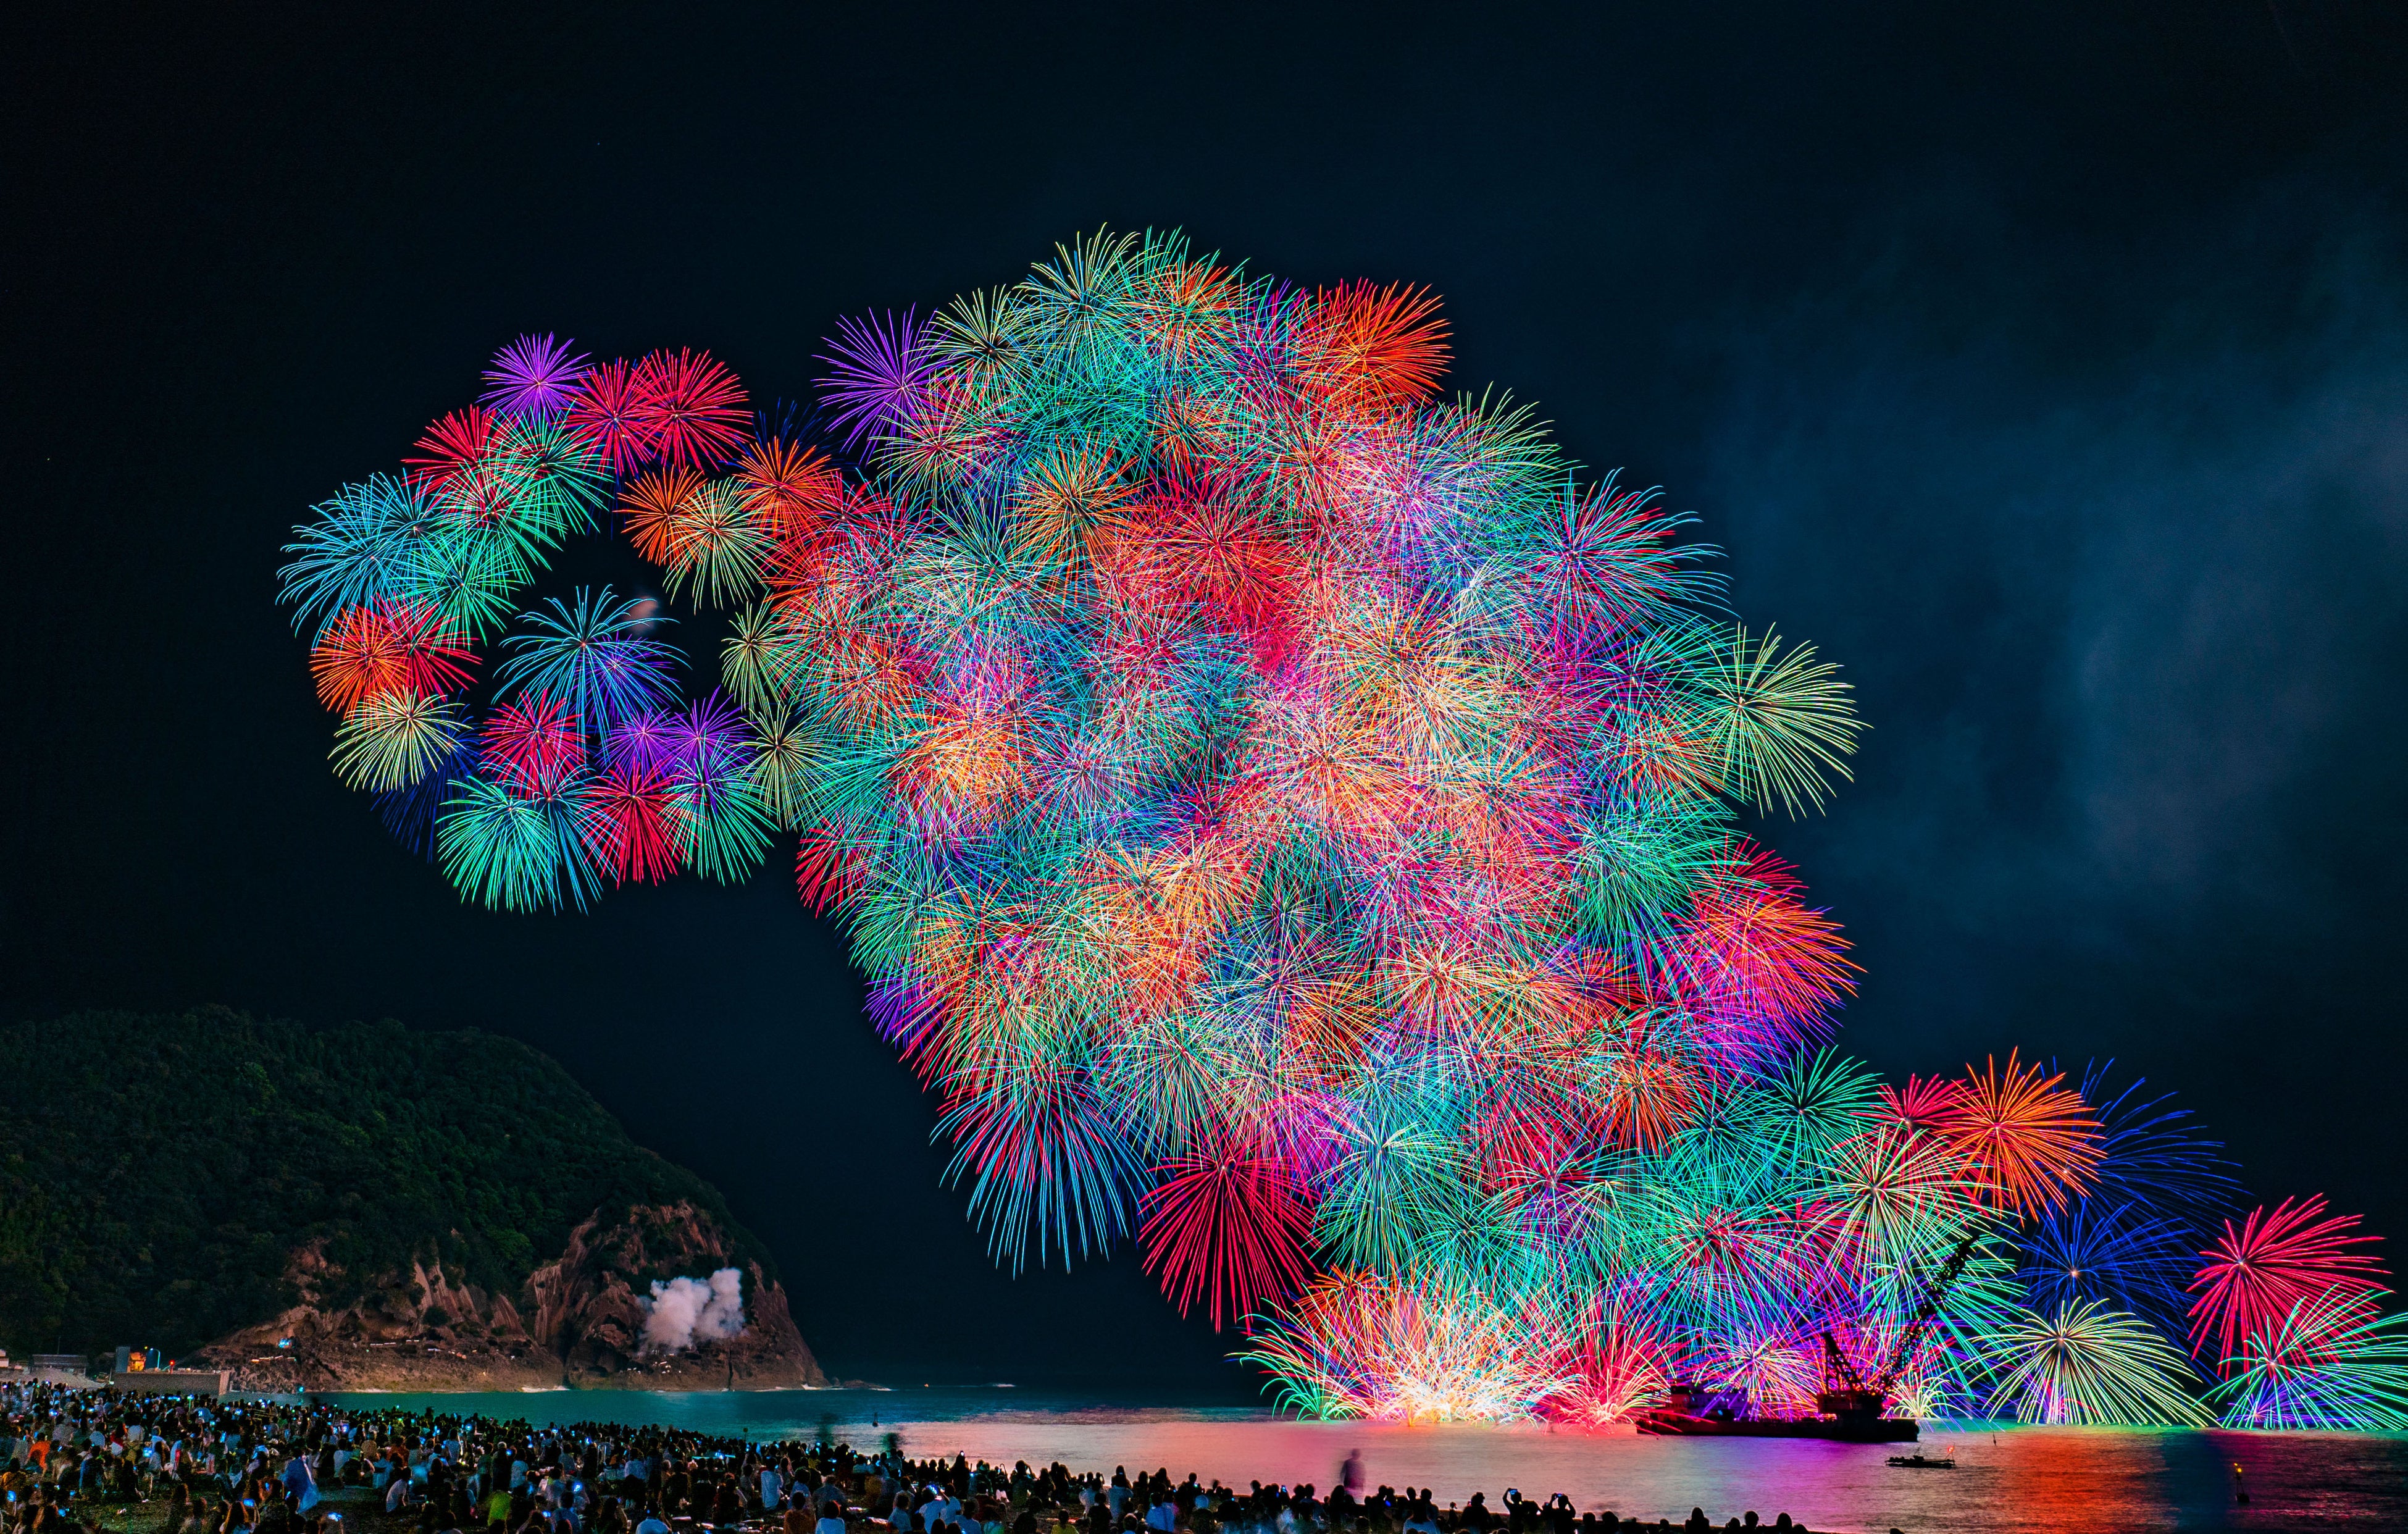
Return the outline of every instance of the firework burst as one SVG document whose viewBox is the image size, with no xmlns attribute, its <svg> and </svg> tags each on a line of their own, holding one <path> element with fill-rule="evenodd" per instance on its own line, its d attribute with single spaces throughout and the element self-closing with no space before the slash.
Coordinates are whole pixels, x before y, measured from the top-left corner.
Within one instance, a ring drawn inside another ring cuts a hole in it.
<svg viewBox="0 0 2408 1534">
<path fill-rule="evenodd" d="M 576 385 L 584 375 L 587 357 L 572 353 L 572 344 L 549 335 L 521 337 L 495 354 L 484 376 L 488 388 L 481 403 L 508 416 L 543 421 L 554 420 L 566 412 Z"/>
<path fill-rule="evenodd" d="M 1300 1410 L 1394 1419 L 1629 1417 L 1690 1385 L 1758 1413 L 1811 1412 L 1840 1368 L 1919 1410 L 1986 1398 L 2042 1421 L 2198 1421 L 2173 1324 L 2179 1267 L 2229 1191 L 2159 1109 L 2019 1061 L 1885 1087 L 1827 1046 L 1855 974 L 1838 929 L 1742 816 L 1822 807 L 1860 735 L 1847 682 L 1810 647 L 1733 624 L 1689 525 L 1650 492 L 1583 480 L 1530 409 L 1498 396 L 1444 398 L 1450 333 L 1434 294 L 1401 283 L 1297 288 L 1157 234 L 1096 234 L 1060 247 L 1024 280 L 927 311 L 840 321 L 824 356 L 821 404 L 850 466 L 840 467 L 706 352 L 589 361 L 564 339 L 522 337 L 493 359 L 482 400 L 431 425 L 398 473 L 343 488 L 295 532 L 281 577 L 337 734 L 335 765 L 473 901 L 511 911 L 581 907 L 617 882 L 749 878 L 790 834 L 798 893 L 845 929 L 879 1027 L 936 1098 L 968 1205 L 1003 1262 L 1085 1259 L 1133 1237 L 1173 1302 L 1235 1326 Z M 2316 1204 L 2227 1227 L 2185 1320 L 2229 1368 L 2229 1411 L 2255 1420 L 2379 1420 L 2397 1392 L 2354 1240 Z M 654 568 L 660 592 L 532 592 L 559 547 L 611 523 Z M 665 605 L 727 612 L 717 674 L 684 691 Z"/>
<path fill-rule="evenodd" d="M 2229 1427 L 2396 1431 L 2408 1428 L 2408 1317 L 2379 1313 L 2380 1291 L 2325 1290 L 2297 1301 L 2275 1324 L 2244 1338 L 2240 1355 L 2225 1362 L 2225 1377 L 2210 1398 L 2223 1408 L 2223 1425 Z"/>
<path fill-rule="evenodd" d="M 2069 1303 L 2047 1316 L 2028 1312 L 1987 1338 L 1984 1361 L 1998 1372 L 1991 1409 L 2007 1409 L 2022 1420 L 2052 1424 L 2206 1426 L 2209 1420 L 2188 1389 L 2195 1378 L 2189 1360 L 2142 1318 L 2083 1301 Z"/>
<path fill-rule="evenodd" d="M 2350 1234 L 2358 1223 L 2356 1216 L 2328 1215 L 2321 1197 L 2255 1210 L 2237 1225 L 2227 1220 L 2223 1233 L 2203 1254 L 2207 1260 L 2189 1287 L 2199 1295 L 2190 1311 L 2193 1341 L 2203 1344 L 2212 1337 L 2217 1358 L 2233 1356 L 2243 1337 L 2270 1334 L 2302 1301 L 2328 1295 L 2346 1297 L 2376 1290 L 2384 1274 L 2378 1262 L 2360 1249 L 2374 1238 Z"/>
</svg>

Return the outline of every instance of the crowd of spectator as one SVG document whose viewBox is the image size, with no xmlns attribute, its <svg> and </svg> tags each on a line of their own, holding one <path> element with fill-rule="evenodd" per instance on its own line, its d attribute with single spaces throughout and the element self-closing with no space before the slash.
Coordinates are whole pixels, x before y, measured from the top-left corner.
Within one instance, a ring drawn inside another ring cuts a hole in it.
<svg viewBox="0 0 2408 1534">
<path fill-rule="evenodd" d="M 1681 1526 L 1620 1518 L 1612 1510 L 1578 1510 L 1561 1494 L 1536 1502 L 1512 1490 L 1493 1509 L 1484 1493 L 1442 1506 L 1427 1488 L 1365 1487 L 1360 1456 L 1350 1455 L 1328 1486 L 1253 1482 L 1243 1490 L 1167 1471 L 1102 1473 L 905 1457 L 891 1434 L 883 1450 L 864 1452 L 824 1433 L 815 1441 L 714 1437 L 672 1427 L 601 1423 L 541 1426 L 480 1416 L 297 1402 L 146 1396 L 36 1384 L 0 1387 L 0 1488 L 7 1494 L 4 1534 L 108 1534 L 108 1509 L 141 1507 L 165 1516 L 145 1522 L 141 1534 L 1596 1534 L 1716 1527 L 1698 1509 Z M 1754 1512 L 1720 1527 L 1759 1527 Z M 1784 1514 L 1767 1527 L 1804 1530 Z"/>
</svg>

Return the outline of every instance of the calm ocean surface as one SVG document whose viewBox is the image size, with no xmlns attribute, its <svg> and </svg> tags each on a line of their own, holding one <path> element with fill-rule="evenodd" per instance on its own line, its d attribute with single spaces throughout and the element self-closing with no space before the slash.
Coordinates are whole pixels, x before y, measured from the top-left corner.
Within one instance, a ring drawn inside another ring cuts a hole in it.
<svg viewBox="0 0 2408 1534">
<path fill-rule="evenodd" d="M 2408 1436 L 1926 1426 L 1923 1450 L 1953 1449 L 1955 1471 L 1889 1469 L 1891 1448 L 1793 1441 L 1674 1440 L 1528 1426 L 1408 1426 L 1292 1422 L 1258 1409 L 1144 1407 L 1106 1390 L 899 1389 L 666 1394 L 623 1392 L 337 1396 L 346 1404 L 482 1413 L 539 1423 L 591 1421 L 668 1425 L 731 1436 L 810 1436 L 824 1419 L 857 1447 L 895 1431 L 914 1457 L 958 1453 L 996 1463 L 1062 1461 L 1075 1470 L 1161 1468 L 1241 1485 L 1254 1479 L 1329 1484 L 1349 1449 L 1361 1449 L 1372 1484 L 1431 1485 L 1445 1502 L 1485 1489 L 1493 1505 L 1509 1485 L 1536 1498 L 1564 1491 L 1579 1507 L 1679 1522 L 1700 1505 L 1717 1525 L 1752 1508 L 1768 1523 L 1784 1511 L 1819 1530 L 2103 1531 L 2180 1529 L 2408 1529 Z M 2252 1503 L 2236 1505 L 2232 1465 L 2243 1466 Z"/>
</svg>

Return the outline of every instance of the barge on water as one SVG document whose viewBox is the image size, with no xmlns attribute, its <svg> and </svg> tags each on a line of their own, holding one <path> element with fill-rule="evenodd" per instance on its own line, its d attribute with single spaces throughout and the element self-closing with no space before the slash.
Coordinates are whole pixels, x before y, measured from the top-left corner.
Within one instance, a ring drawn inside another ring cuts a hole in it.
<svg viewBox="0 0 2408 1534">
<path fill-rule="evenodd" d="M 1642 1435 L 1672 1436 L 1819 1439 L 1844 1442 L 1881 1443 L 1915 1441 L 1920 1432 L 1915 1419 L 1883 1416 L 1887 1395 L 1870 1390 L 1829 1390 L 1817 1396 L 1818 1415 L 1811 1417 L 1751 1417 L 1745 1414 L 1745 1398 L 1742 1392 L 1715 1391 L 1694 1385 L 1674 1385 L 1664 1405 L 1641 1414 L 1634 1425 Z"/>
</svg>

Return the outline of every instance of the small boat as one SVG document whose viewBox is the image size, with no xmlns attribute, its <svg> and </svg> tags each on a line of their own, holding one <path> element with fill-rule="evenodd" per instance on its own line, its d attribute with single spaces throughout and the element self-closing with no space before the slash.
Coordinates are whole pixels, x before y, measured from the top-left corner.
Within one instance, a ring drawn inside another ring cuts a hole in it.
<svg viewBox="0 0 2408 1534">
<path fill-rule="evenodd" d="M 1954 1458 L 1944 1449 L 1939 1455 L 1927 1456 L 1919 1452 L 1911 1455 L 1890 1455 L 1886 1462 L 1890 1467 L 1919 1469 L 1953 1469 L 1956 1467 Z"/>
</svg>

